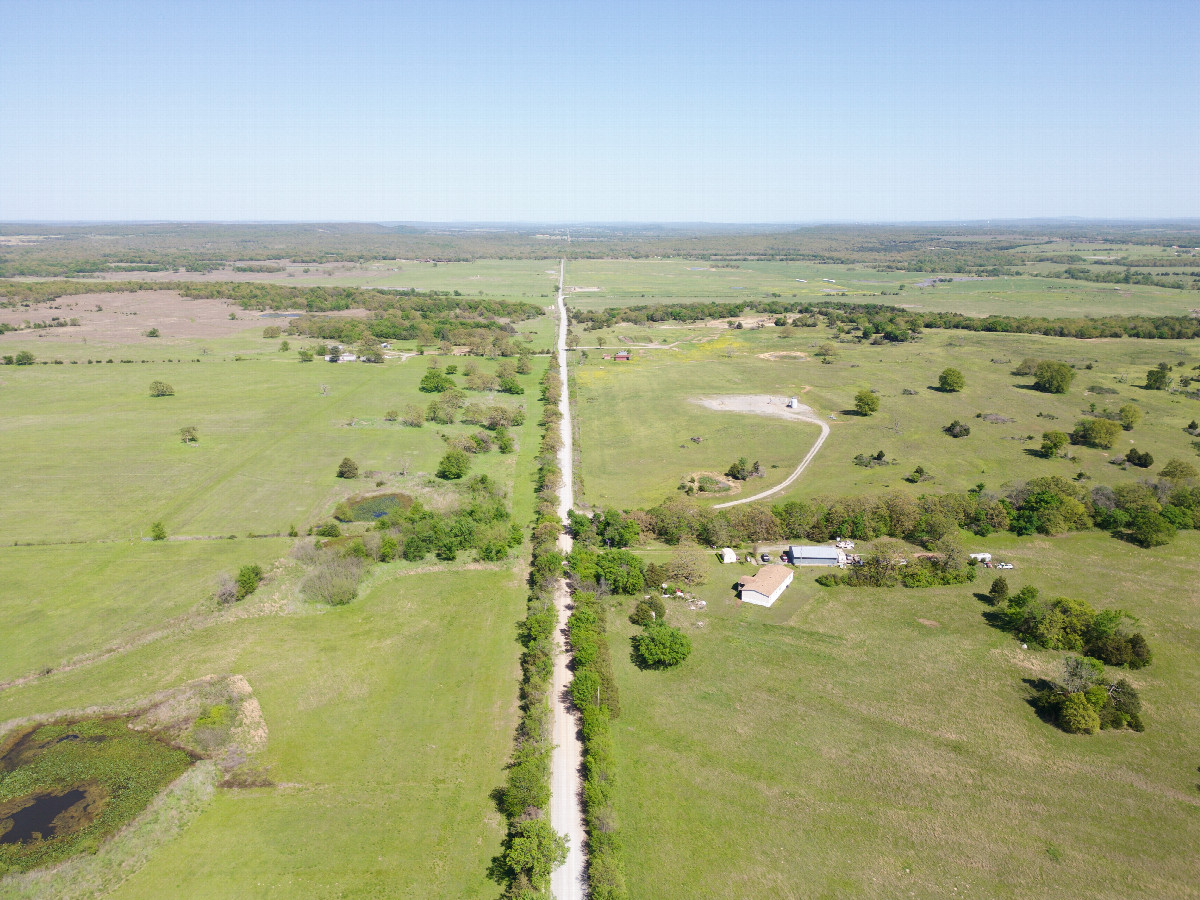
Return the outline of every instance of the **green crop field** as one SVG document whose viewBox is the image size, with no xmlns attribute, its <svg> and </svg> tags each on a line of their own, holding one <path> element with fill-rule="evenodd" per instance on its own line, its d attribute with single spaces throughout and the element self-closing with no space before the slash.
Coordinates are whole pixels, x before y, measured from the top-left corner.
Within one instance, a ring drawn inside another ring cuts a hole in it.
<svg viewBox="0 0 1200 900">
<path fill-rule="evenodd" d="M 1147 552 L 1100 533 L 1030 539 L 999 536 L 971 541 L 1015 562 L 1009 583 L 1087 599 L 1098 608 L 1122 607 L 1136 615 L 1156 653 L 1152 667 L 1130 675 L 1141 691 L 1148 720 L 1144 734 L 1104 732 L 1094 737 L 1068 735 L 1041 721 L 1027 702 L 1026 680 L 1052 674 L 1060 653 L 1030 648 L 986 623 L 971 587 L 880 590 L 818 587 L 805 569 L 770 610 L 736 603 L 730 585 L 744 567 L 710 564 L 706 609 L 691 613 L 678 601 L 668 601 L 668 621 L 684 627 L 696 646 L 687 663 L 669 672 L 641 672 L 628 662 L 628 603 L 609 618 L 623 710 L 613 729 L 620 769 L 618 805 L 631 898 L 977 896 L 1194 897 L 1195 847 L 1200 838 L 1195 735 L 1200 725 L 1191 687 L 1200 676 L 1195 565 L 1200 539 L 1189 531 L 1176 544 Z"/>
<path fill-rule="evenodd" d="M 817 427 L 742 413 L 712 411 L 690 401 L 694 398 L 734 394 L 769 394 L 779 398 L 795 396 L 831 424 L 831 435 L 804 474 L 779 497 L 875 491 L 885 487 L 909 490 L 964 490 L 982 481 L 994 489 L 1040 475 L 1074 476 L 1081 471 L 1099 484 L 1141 478 L 1142 470 L 1123 471 L 1108 462 L 1124 448 L 1148 449 L 1160 464 L 1173 456 L 1200 462 L 1185 426 L 1200 414 L 1200 403 L 1184 396 L 1142 389 L 1146 371 L 1161 361 L 1200 365 L 1200 352 L 1192 342 L 1121 340 L 1083 341 L 1042 336 L 929 331 L 916 343 L 881 345 L 837 342 L 835 362 L 826 366 L 811 354 L 835 336 L 825 328 L 797 329 L 794 337 L 772 327 L 761 329 L 659 329 L 658 333 L 687 341 L 699 333 L 717 336 L 701 344 L 682 343 L 675 349 L 635 349 L 629 363 L 602 359 L 603 353 L 591 349 L 572 369 L 579 424 L 579 467 L 583 500 L 597 507 L 650 505 L 673 493 L 684 476 L 701 471 L 724 471 L 741 455 L 761 462 L 765 477 L 747 482 L 746 492 L 757 493 L 783 481 L 817 438 Z M 1094 403 L 1099 411 L 1133 403 L 1146 417 L 1110 451 L 1073 447 L 1074 460 L 1044 460 L 1034 454 L 1045 430 L 1069 431 Z M 1078 366 L 1072 389 L 1062 396 L 1031 390 L 1032 377 L 1011 375 L 1011 370 L 1026 356 L 1061 360 Z M 952 365 L 965 373 L 966 389 L 948 395 L 936 390 L 939 372 Z M 863 388 L 878 390 L 880 412 L 865 418 L 853 413 L 854 394 Z M 852 465 L 854 456 L 882 451 L 896 464 L 872 469 Z M 969 437 L 953 439 L 941 431 L 956 418 L 972 427 Z M 902 481 L 920 464 L 935 477 L 918 488 Z M 623 346 L 613 336 L 628 332 L 622 327 L 581 335 L 590 345 L 596 334 L 609 334 L 608 350 Z M 761 353 L 803 352 L 808 358 L 763 359 Z M 1012 421 L 990 422 L 975 415 L 995 415 Z M 1092 394 L 1093 385 L 1117 392 Z"/>
</svg>

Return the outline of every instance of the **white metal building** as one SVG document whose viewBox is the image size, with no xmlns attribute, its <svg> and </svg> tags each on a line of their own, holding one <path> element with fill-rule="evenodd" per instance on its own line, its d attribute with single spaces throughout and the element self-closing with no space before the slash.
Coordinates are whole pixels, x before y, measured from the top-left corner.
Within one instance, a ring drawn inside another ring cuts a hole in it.
<svg viewBox="0 0 1200 900">
<path fill-rule="evenodd" d="M 737 554 L 730 548 L 722 548 L 720 554 L 721 562 L 727 564 L 737 562 Z"/>
<path fill-rule="evenodd" d="M 793 545 L 789 547 L 789 558 L 792 564 L 798 566 L 807 565 L 844 567 L 846 563 L 846 554 L 840 548 L 823 546 Z"/>
</svg>

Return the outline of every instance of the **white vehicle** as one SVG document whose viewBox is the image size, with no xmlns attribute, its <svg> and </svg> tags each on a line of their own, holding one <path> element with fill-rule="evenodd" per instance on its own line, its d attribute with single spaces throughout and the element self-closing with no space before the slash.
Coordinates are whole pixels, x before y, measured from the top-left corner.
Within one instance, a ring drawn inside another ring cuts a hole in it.
<svg viewBox="0 0 1200 900">
<path fill-rule="evenodd" d="M 1010 570 L 1014 568 L 1013 564 L 1005 563 L 996 563 L 994 567 L 998 569 Z"/>
</svg>

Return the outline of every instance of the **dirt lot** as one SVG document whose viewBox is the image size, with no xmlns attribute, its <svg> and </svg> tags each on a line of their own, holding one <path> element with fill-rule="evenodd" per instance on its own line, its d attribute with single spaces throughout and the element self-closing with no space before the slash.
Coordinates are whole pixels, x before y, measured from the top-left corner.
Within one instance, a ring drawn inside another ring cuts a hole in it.
<svg viewBox="0 0 1200 900">
<path fill-rule="evenodd" d="M 143 291 L 130 293 L 87 294 L 64 297 L 57 301 L 26 308 L 0 309 L 0 321 L 19 326 L 25 321 L 49 321 L 54 317 L 79 320 L 80 326 L 10 332 L 0 336 L 0 341 L 32 338 L 54 342 L 76 342 L 83 339 L 129 344 L 159 340 L 143 336 L 150 328 L 157 328 L 163 338 L 210 338 L 231 335 L 261 321 L 257 313 L 247 312 L 226 300 L 186 300 L 174 291 Z M 286 325 L 286 320 L 272 319 L 275 324 Z M 231 311 L 237 314 L 238 320 L 229 319 Z"/>
</svg>

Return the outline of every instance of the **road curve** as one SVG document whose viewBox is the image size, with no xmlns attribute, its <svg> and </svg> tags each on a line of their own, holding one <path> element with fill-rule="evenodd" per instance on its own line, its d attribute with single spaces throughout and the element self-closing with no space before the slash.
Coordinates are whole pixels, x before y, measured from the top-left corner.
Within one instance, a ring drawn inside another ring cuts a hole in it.
<svg viewBox="0 0 1200 900">
<path fill-rule="evenodd" d="M 569 700 L 570 654 L 565 649 L 567 635 L 566 623 L 571 607 L 569 588 L 564 577 L 556 585 L 555 598 L 563 647 L 555 655 L 551 692 L 553 748 L 551 762 L 551 795 L 550 822 L 555 831 L 567 835 L 568 855 L 566 862 L 551 874 L 551 891 L 556 900 L 583 900 L 587 895 L 587 887 L 584 852 L 585 834 L 581 801 L 583 756 L 576 713 Z M 565 260 L 560 263 L 560 274 L 557 304 L 559 319 L 556 356 L 562 388 L 560 399 L 562 445 L 559 454 L 559 464 L 562 475 L 558 511 L 565 530 L 557 542 L 564 555 L 572 549 L 572 540 L 566 529 L 568 512 L 573 506 L 573 437 L 566 358 L 566 335 L 569 323 L 564 297 Z"/>
<path fill-rule="evenodd" d="M 718 509 L 726 508 L 766 498 L 783 490 L 793 483 L 803 472 L 814 458 L 830 433 L 830 429 L 827 423 L 814 415 L 809 415 L 801 413 L 783 412 L 775 414 L 776 416 L 818 425 L 821 430 L 821 434 L 793 472 L 780 484 L 770 489 L 751 496 L 715 505 L 711 508 Z"/>
</svg>

